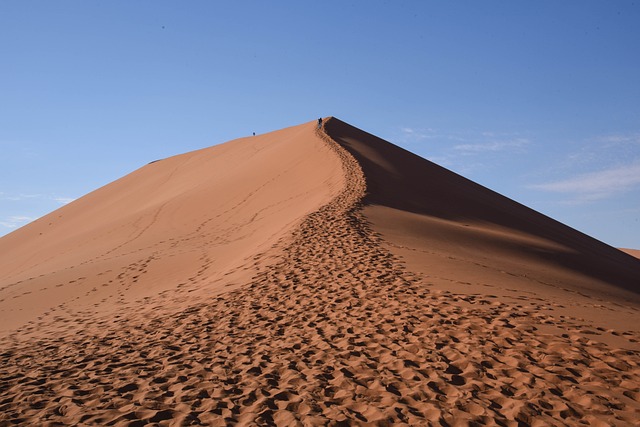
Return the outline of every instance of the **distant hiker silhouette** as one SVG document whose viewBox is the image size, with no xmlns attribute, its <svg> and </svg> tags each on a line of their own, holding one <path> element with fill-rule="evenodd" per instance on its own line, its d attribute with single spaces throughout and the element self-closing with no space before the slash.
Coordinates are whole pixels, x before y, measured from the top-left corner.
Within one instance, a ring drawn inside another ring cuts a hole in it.
<svg viewBox="0 0 640 427">
<path fill-rule="evenodd" d="M 322 124 L 322 118 L 319 118 L 318 121 L 318 128 L 321 128 Z"/>
</svg>

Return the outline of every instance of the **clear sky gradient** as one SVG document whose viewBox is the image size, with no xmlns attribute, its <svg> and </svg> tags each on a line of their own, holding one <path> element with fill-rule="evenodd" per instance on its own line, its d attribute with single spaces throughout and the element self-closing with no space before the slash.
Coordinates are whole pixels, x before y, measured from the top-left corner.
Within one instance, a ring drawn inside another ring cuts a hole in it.
<svg viewBox="0 0 640 427">
<path fill-rule="evenodd" d="M 332 115 L 392 142 L 614 246 L 640 248 L 640 1 L 631 1 L 165 1 L 50 1 L 2 0 L 0 8 L 0 236 L 154 160 L 256 133 L 266 132 Z"/>
</svg>

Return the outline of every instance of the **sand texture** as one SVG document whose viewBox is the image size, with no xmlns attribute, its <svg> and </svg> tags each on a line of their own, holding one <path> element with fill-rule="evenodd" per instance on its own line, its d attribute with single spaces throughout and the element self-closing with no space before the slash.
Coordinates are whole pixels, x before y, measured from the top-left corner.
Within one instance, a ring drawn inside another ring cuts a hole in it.
<svg viewBox="0 0 640 427">
<path fill-rule="evenodd" d="M 0 322 L 0 425 L 421 425 L 448 426 L 636 425 L 640 417 L 640 261 L 331 117 L 320 130 L 310 123 L 153 163 L 0 240 Z"/>
</svg>

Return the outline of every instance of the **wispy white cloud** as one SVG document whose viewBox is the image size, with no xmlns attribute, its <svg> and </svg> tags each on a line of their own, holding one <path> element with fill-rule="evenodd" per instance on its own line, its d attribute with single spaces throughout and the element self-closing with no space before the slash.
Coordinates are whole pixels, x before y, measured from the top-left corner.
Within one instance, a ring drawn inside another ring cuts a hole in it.
<svg viewBox="0 0 640 427">
<path fill-rule="evenodd" d="M 42 199 L 44 195 L 38 194 L 16 194 L 0 193 L 0 197 L 2 200 L 13 201 L 19 201 L 35 199 Z"/>
<path fill-rule="evenodd" d="M 530 144 L 530 140 L 523 138 L 515 138 L 517 139 L 505 140 L 496 140 L 485 142 L 460 144 L 453 147 L 456 150 L 460 152 L 470 154 L 475 153 L 504 151 L 509 150 L 520 149 Z"/>
<path fill-rule="evenodd" d="M 10 229 L 14 229 L 26 224 L 35 220 L 37 218 L 26 216 L 14 215 L 16 216 L 10 216 L 4 219 L 5 220 L 0 220 L 0 226 Z"/>
<path fill-rule="evenodd" d="M 533 145 L 532 141 L 519 132 L 507 132 L 496 130 L 445 130 L 426 127 L 402 127 L 394 140 L 406 148 L 440 165 L 448 168 L 460 174 L 470 177 L 491 169 L 504 162 L 512 162 L 512 155 L 521 155 L 529 150 L 529 146 Z"/>
<path fill-rule="evenodd" d="M 427 141 L 458 142 L 463 143 L 469 141 L 470 139 L 474 140 L 478 135 L 468 135 L 462 132 L 448 132 L 439 130 L 432 128 L 416 128 L 404 127 L 400 129 L 399 142 L 409 142 L 407 143 Z"/>
<path fill-rule="evenodd" d="M 604 143 L 612 145 L 618 145 L 622 144 L 627 145 L 640 145 L 640 133 L 631 133 L 627 134 L 613 134 L 601 136 L 595 139 L 598 142 Z"/>
<path fill-rule="evenodd" d="M 69 203 L 75 200 L 74 198 L 60 196 L 49 194 L 32 194 L 18 193 L 0 192 L 0 236 L 35 220 L 42 215 Z"/>
<path fill-rule="evenodd" d="M 428 138 L 433 131 L 434 130 L 430 128 L 420 129 L 405 127 L 403 127 L 399 130 L 407 137 L 408 137 L 416 139 L 421 139 Z"/>
<path fill-rule="evenodd" d="M 75 200 L 75 198 L 60 196 L 53 195 L 49 194 L 29 194 L 21 193 L 17 194 L 13 193 L 0 192 L 0 200 L 11 201 L 16 202 L 33 200 L 46 201 L 54 201 L 61 204 L 67 204 Z"/>
<path fill-rule="evenodd" d="M 548 157 L 548 161 L 541 165 L 547 167 L 546 173 L 556 174 L 561 173 L 567 176 L 589 176 L 597 170 L 611 170 L 620 168 L 620 165 L 628 165 L 640 160 L 640 133 L 610 133 L 612 134 L 598 135 L 576 141 L 556 141 L 554 155 Z M 570 150 L 562 153 L 562 149 Z"/>
<path fill-rule="evenodd" d="M 53 200 L 61 204 L 65 205 L 74 201 L 75 199 L 76 198 L 64 197 L 53 197 Z"/>
<path fill-rule="evenodd" d="M 398 139 L 402 142 L 417 142 L 428 140 L 440 141 L 446 143 L 445 148 L 456 150 L 459 154 L 462 152 L 477 153 L 503 151 L 522 148 L 531 143 L 528 139 L 520 137 L 516 134 L 511 134 L 492 131 L 466 131 L 454 132 L 441 131 L 431 128 L 424 128 L 402 127 Z"/>
<path fill-rule="evenodd" d="M 440 134 L 431 128 L 421 128 L 402 127 L 400 130 L 400 134 L 399 139 L 403 142 L 419 142 L 421 141 L 439 138 L 443 138 L 444 135 Z"/>
<path fill-rule="evenodd" d="M 569 178 L 541 184 L 531 185 L 530 188 L 544 191 L 568 194 L 573 196 L 572 202 L 586 202 L 604 199 L 613 195 L 629 191 L 640 186 L 640 160 L 633 163 L 609 168 L 604 170 L 581 174 Z"/>
</svg>

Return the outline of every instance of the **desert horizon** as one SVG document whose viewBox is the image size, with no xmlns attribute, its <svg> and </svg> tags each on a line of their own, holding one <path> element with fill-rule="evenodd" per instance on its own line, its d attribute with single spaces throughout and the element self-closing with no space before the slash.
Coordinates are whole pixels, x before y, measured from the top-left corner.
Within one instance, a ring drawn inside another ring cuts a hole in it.
<svg viewBox="0 0 640 427">
<path fill-rule="evenodd" d="M 615 248 L 419 156 L 333 117 L 309 122 L 154 161 L 0 238 L 0 425 L 451 425 L 537 426 L 542 425 L 635 425 L 640 417 L 640 250 Z"/>
</svg>

